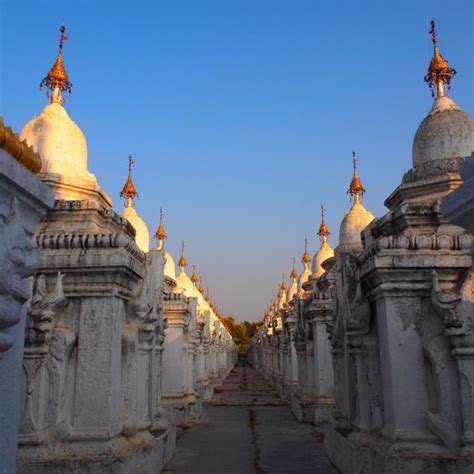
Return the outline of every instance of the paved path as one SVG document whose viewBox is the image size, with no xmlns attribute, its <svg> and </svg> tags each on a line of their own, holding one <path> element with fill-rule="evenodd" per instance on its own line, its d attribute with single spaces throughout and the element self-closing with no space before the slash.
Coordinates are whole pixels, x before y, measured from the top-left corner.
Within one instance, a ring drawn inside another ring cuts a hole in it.
<svg viewBox="0 0 474 474">
<path fill-rule="evenodd" d="M 178 434 L 176 455 L 164 473 L 169 474 L 271 474 L 275 473 L 302 474 L 336 474 L 337 470 L 331 464 L 325 454 L 321 438 L 312 426 L 298 423 L 292 415 L 288 405 L 280 400 L 270 386 L 250 366 L 238 365 L 229 375 L 223 385 L 219 388 L 210 403 L 205 406 L 203 416 L 197 424 L 188 429 L 182 431 Z"/>
</svg>

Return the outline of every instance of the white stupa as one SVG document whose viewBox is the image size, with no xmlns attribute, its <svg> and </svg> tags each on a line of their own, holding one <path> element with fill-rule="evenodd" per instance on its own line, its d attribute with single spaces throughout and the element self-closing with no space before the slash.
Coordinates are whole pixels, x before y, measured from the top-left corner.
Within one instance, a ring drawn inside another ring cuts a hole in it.
<svg viewBox="0 0 474 474">
<path fill-rule="evenodd" d="M 57 199 L 72 200 L 93 199 L 97 200 L 106 207 L 112 207 L 112 200 L 100 187 L 95 176 L 88 169 L 87 143 L 84 134 L 77 124 L 71 119 L 63 106 L 64 102 L 63 93 L 70 92 L 72 87 L 64 65 L 62 53 L 65 36 L 65 29 L 64 25 L 60 28 L 61 34 L 57 59 L 46 76 L 41 82 L 41 86 L 47 89 L 50 102 L 42 111 L 25 125 L 19 135 L 20 139 L 25 140 L 42 158 L 42 167 L 39 177 L 54 190 Z"/>
</svg>

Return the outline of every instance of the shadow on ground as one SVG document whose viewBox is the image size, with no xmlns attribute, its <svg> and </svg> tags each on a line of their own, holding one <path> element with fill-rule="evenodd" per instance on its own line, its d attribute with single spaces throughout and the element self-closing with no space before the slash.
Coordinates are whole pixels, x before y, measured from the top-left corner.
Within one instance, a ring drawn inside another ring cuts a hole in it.
<svg viewBox="0 0 474 474">
<path fill-rule="evenodd" d="M 332 465 L 325 454 L 322 439 L 312 426 L 298 423 L 291 414 L 288 404 L 278 398 L 275 391 L 261 378 L 255 370 L 243 362 L 239 362 L 216 392 L 211 401 L 205 406 L 203 416 L 197 424 L 178 434 L 176 455 L 165 471 L 166 474 L 215 474 L 222 473 L 249 474 L 253 473 L 336 474 L 337 470 Z"/>
</svg>

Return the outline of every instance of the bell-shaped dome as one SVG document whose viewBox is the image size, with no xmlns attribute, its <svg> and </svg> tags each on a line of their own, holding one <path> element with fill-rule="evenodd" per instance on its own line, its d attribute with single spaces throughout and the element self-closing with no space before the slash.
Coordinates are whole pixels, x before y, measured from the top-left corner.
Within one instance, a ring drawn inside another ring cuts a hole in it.
<svg viewBox="0 0 474 474">
<path fill-rule="evenodd" d="M 164 256 L 165 260 L 164 271 L 164 275 L 174 280 L 176 280 L 176 267 L 175 262 L 172 256 L 166 250 Z"/>
<path fill-rule="evenodd" d="M 193 296 L 197 298 L 197 307 L 199 312 L 210 311 L 211 311 L 211 309 L 209 305 L 205 300 L 202 294 L 194 284 Z"/>
<path fill-rule="evenodd" d="M 344 250 L 355 250 L 360 248 L 362 244 L 361 241 L 361 233 L 374 218 L 373 214 L 366 210 L 358 198 L 355 200 L 349 212 L 345 216 L 340 226 L 339 237 L 339 245 Z"/>
<path fill-rule="evenodd" d="M 290 302 L 298 292 L 298 284 L 296 279 L 297 278 L 293 279 L 291 284 L 287 292 L 287 302 Z"/>
<path fill-rule="evenodd" d="M 301 293 L 303 290 L 303 284 L 306 283 L 311 275 L 311 271 L 308 264 L 305 264 L 305 266 L 298 280 L 298 293 Z"/>
<path fill-rule="evenodd" d="M 183 267 L 176 279 L 178 285 L 183 291 L 185 295 L 189 297 L 193 297 L 195 296 L 194 291 L 194 286 L 191 280 L 186 273 Z"/>
<path fill-rule="evenodd" d="M 129 157 L 129 171 L 127 180 L 120 194 L 120 196 L 126 199 L 126 204 L 121 216 L 128 220 L 136 230 L 136 234 L 135 239 L 138 246 L 142 251 L 147 252 L 149 251 L 149 245 L 150 237 L 149 230 L 147 226 L 137 213 L 134 207 L 134 199 L 138 197 L 138 194 L 132 180 L 131 172 L 133 161 L 131 155 Z"/>
<path fill-rule="evenodd" d="M 334 252 L 332 248 L 328 243 L 328 237 L 330 234 L 329 229 L 325 221 L 325 209 L 323 205 L 321 205 L 321 224 L 319 229 L 318 234 L 321 240 L 321 245 L 315 254 L 312 261 L 312 278 L 318 278 L 324 273 L 324 269 L 322 267 L 322 263 L 329 258 L 334 256 Z M 356 175 L 357 179 L 356 184 L 360 192 L 364 192 L 363 186 Z M 352 188 L 352 182 L 351 185 Z"/>
<path fill-rule="evenodd" d="M 353 170 L 353 176 L 347 192 L 352 196 L 353 204 L 351 208 L 342 221 L 340 226 L 339 235 L 339 248 L 345 251 L 360 250 L 362 245 L 361 238 L 361 233 L 365 228 L 375 217 L 361 204 L 361 198 L 365 191 L 357 172 L 357 160 L 355 151 L 352 152 Z"/>
<path fill-rule="evenodd" d="M 445 95 L 436 99 L 430 112 L 426 118 L 422 121 L 416 132 L 413 142 L 413 166 L 417 166 L 431 161 L 440 160 L 444 160 L 452 158 L 464 158 L 470 156 L 474 148 L 474 119 L 460 108 L 452 99 Z"/>
<path fill-rule="evenodd" d="M 446 95 L 445 87 L 450 88 L 452 78 L 457 74 L 456 70 L 450 66 L 448 62 L 441 54 L 438 49 L 438 41 L 435 22 L 431 21 L 430 33 L 433 44 L 433 53 L 425 79 L 431 90 L 436 89 L 436 99 L 430 112 L 417 129 L 413 143 L 413 167 L 418 167 L 427 163 L 434 162 L 418 171 L 417 175 L 423 177 L 428 174 L 437 174 L 440 169 L 446 168 L 436 163 L 437 162 L 455 158 L 466 158 L 470 156 L 474 148 L 474 120 L 457 106 L 453 100 Z"/>
<path fill-rule="evenodd" d="M 52 102 L 45 107 L 42 112 L 27 123 L 20 132 L 20 138 L 27 141 L 42 158 L 42 173 L 51 173 L 73 178 L 79 178 L 96 181 L 95 176 L 87 170 L 87 145 L 84 135 L 81 130 L 69 116 L 59 100 Z"/>
<path fill-rule="evenodd" d="M 323 241 L 321 246 L 315 254 L 312 261 L 312 276 L 318 278 L 326 271 L 322 268 L 322 263 L 329 258 L 334 256 L 334 251 L 331 246 L 326 242 L 328 241 Z"/>
<path fill-rule="evenodd" d="M 309 265 L 311 262 L 311 258 L 308 252 L 308 242 L 306 238 L 305 240 L 305 249 L 301 261 L 303 264 L 304 268 L 298 279 L 298 294 L 302 294 L 303 290 L 303 284 L 306 283 L 311 275 L 311 271 L 309 267 Z"/>
<path fill-rule="evenodd" d="M 295 266 L 295 259 L 293 256 L 293 264 L 292 269 L 290 275 L 291 283 L 287 291 L 287 302 L 290 302 L 297 293 L 298 291 L 298 286 L 297 279 L 298 277 Z"/>
<path fill-rule="evenodd" d="M 138 247 L 144 252 L 149 252 L 149 243 L 150 239 L 148 227 L 145 223 L 140 217 L 132 205 L 127 205 L 129 206 L 125 207 L 121 215 L 135 228 L 136 232 L 135 239 Z"/>
</svg>

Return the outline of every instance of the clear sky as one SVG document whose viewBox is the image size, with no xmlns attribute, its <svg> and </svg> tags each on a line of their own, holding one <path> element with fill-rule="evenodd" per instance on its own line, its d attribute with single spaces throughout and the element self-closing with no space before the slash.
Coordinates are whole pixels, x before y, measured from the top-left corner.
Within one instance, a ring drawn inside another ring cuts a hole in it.
<svg viewBox="0 0 474 474">
<path fill-rule="evenodd" d="M 367 191 L 364 205 L 379 217 L 385 213 L 384 201 L 411 165 L 411 142 L 417 126 L 430 109 L 432 99 L 423 79 L 433 50 L 428 31 L 431 18 L 437 21 L 440 51 L 458 72 L 450 95 L 466 112 L 473 113 L 473 4 L 469 1 L 258 1 L 97 1 L 29 2 L 0 0 L 0 60 L 1 76 L 0 115 L 17 131 L 46 105 L 48 99 L 37 87 L 56 58 L 60 23 L 66 23 L 69 39 L 64 46 L 64 61 L 74 88 L 64 107 L 84 132 L 88 143 L 89 168 L 114 200 L 114 208 L 120 213 L 123 206 L 118 194 L 126 178 L 128 153 L 135 158 L 134 180 L 140 195 L 135 207 L 154 233 L 157 226 L 160 206 L 164 207 L 168 250 L 178 259 L 180 243 L 185 239 L 188 262 L 196 264 L 221 310 L 240 319 L 259 320 L 284 272 L 289 275 L 292 257 L 301 258 L 305 236 L 309 239 L 311 255 L 317 250 L 321 203 L 326 204 L 331 245 L 337 245 L 339 224 L 350 205 L 346 192 L 352 172 L 351 149 L 358 151 L 360 176 Z"/>
</svg>

